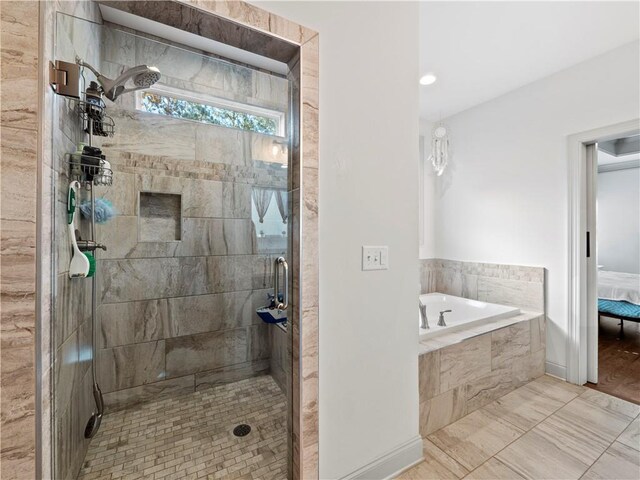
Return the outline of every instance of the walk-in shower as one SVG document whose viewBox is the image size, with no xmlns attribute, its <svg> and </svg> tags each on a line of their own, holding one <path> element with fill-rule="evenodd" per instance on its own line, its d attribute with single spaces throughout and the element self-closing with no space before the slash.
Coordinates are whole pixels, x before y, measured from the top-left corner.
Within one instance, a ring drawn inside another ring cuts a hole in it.
<svg viewBox="0 0 640 480">
<path fill-rule="evenodd" d="M 250 67 L 189 46 L 169 42 L 116 24 L 92 22 L 58 12 L 56 20 L 53 127 L 53 298 L 52 349 L 54 353 L 52 422 L 55 478 L 110 478 L 115 474 L 144 479 L 161 471 L 178 479 L 193 473 L 218 477 L 281 479 L 290 475 L 292 335 L 288 317 L 291 310 L 292 272 L 298 268 L 292 258 L 291 142 L 297 135 L 291 111 L 294 86 L 288 76 Z"/>
</svg>

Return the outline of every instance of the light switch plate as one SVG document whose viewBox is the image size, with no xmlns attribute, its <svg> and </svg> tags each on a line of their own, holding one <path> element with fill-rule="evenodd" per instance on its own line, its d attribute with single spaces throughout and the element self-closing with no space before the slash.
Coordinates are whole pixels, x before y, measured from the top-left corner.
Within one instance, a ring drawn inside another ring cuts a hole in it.
<svg viewBox="0 0 640 480">
<path fill-rule="evenodd" d="M 389 261 L 388 256 L 388 246 L 362 246 L 362 271 L 379 270 L 387 270 Z"/>
</svg>

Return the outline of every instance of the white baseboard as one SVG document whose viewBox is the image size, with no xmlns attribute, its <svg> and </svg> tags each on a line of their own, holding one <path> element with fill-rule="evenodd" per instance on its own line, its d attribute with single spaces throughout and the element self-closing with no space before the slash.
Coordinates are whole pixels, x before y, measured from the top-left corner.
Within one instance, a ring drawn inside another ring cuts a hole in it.
<svg viewBox="0 0 640 480">
<path fill-rule="evenodd" d="M 409 441 L 397 447 L 366 465 L 346 476 L 341 480 L 385 480 L 394 478 L 403 471 L 419 463 L 423 460 L 423 444 L 422 439 L 419 435 Z"/>
<path fill-rule="evenodd" d="M 556 377 L 566 381 L 566 367 L 546 360 L 545 367 L 545 372 L 548 374 Z"/>
</svg>

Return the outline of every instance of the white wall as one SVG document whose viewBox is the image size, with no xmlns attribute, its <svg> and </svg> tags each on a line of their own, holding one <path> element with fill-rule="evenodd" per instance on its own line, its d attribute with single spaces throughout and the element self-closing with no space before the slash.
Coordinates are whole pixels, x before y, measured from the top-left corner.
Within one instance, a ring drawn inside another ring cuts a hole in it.
<svg viewBox="0 0 640 480">
<path fill-rule="evenodd" d="M 598 264 L 603 266 L 603 270 L 640 274 L 640 168 L 622 170 L 598 173 L 597 186 L 597 224 Z"/>
<path fill-rule="evenodd" d="M 432 204 L 436 227 L 435 256 L 449 259 L 540 266 L 548 269 L 546 298 L 548 319 L 547 336 L 547 359 L 562 370 L 566 365 L 567 298 L 568 280 L 568 203 L 567 136 L 639 117 L 639 45 L 634 42 L 446 119 L 451 133 L 453 155 L 448 170 L 436 182 L 436 201 Z"/>
<path fill-rule="evenodd" d="M 415 326 L 418 279 L 416 256 L 418 249 L 418 4 L 390 2 L 255 2 L 261 7 L 320 31 L 320 353 L 320 475 L 322 479 L 341 478 L 418 435 L 417 334 Z M 390 266 L 388 271 L 361 272 L 361 245 L 388 245 Z"/>
</svg>

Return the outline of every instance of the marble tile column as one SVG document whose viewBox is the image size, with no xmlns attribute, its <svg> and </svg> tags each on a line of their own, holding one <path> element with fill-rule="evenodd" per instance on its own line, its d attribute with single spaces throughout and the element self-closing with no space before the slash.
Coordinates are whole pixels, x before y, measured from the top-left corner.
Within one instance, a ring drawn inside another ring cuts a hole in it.
<svg viewBox="0 0 640 480">
<path fill-rule="evenodd" d="M 300 375 L 300 422 L 301 459 L 300 478 L 307 479 L 318 478 L 318 465 L 319 443 L 318 431 L 319 413 L 318 405 L 319 359 L 318 329 L 319 313 L 319 266 L 318 228 L 319 210 L 318 206 L 319 174 L 319 36 L 316 35 L 301 46 L 301 154 L 300 165 L 301 177 L 300 210 L 302 229 L 302 235 L 300 239 L 302 250 L 300 262 L 301 274 L 301 305 L 299 367 Z"/>
<path fill-rule="evenodd" d="M 0 165 L 1 197 L 0 296 L 1 310 L 0 351 L 0 393 L 1 424 L 0 477 L 4 479 L 21 478 L 35 478 L 35 440 L 36 436 L 35 401 L 36 254 L 37 156 L 38 121 L 38 39 L 39 3 L 34 1 L 2 1 L 0 5 L 1 27 L 1 64 L 2 72 L 1 97 L 1 161 Z"/>
</svg>

